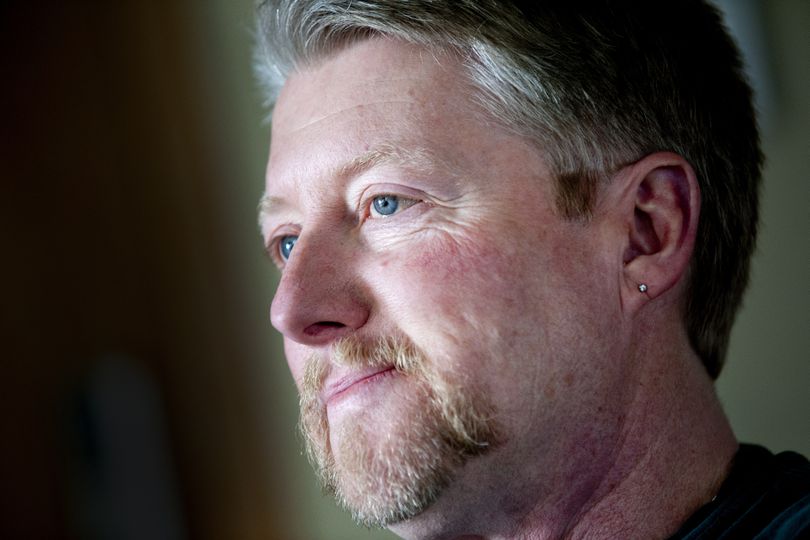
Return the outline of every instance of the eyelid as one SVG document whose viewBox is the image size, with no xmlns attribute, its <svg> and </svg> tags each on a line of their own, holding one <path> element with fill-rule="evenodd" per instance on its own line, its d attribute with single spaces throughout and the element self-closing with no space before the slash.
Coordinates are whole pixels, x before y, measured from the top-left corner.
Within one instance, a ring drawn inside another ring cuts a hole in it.
<svg viewBox="0 0 810 540">
<path fill-rule="evenodd" d="M 367 188 L 360 194 L 359 201 L 357 208 L 357 213 L 360 223 L 370 218 L 375 219 L 383 219 L 383 218 L 371 215 L 371 210 L 374 199 L 378 197 L 387 196 L 397 197 L 400 201 L 414 201 L 401 210 L 399 210 L 393 215 L 389 217 L 392 218 L 397 214 L 406 210 L 412 206 L 421 202 L 425 202 L 429 199 L 423 192 L 395 184 L 376 184 Z"/>
</svg>

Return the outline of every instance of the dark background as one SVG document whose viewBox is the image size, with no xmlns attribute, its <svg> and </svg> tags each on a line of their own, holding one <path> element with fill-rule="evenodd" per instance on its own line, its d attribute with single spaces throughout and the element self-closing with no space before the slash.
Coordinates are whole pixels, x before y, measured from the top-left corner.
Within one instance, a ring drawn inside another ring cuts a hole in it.
<svg viewBox="0 0 810 540">
<path fill-rule="evenodd" d="M 251 0 L 100 1 L 0 2 L 0 105 L 0 241 L 0 329 L 0 538 L 384 538 L 354 529 L 320 494 L 299 451 L 294 429 L 296 405 L 292 384 L 267 316 L 275 275 L 264 260 L 255 222 L 269 131 L 262 123 L 261 99 L 250 75 L 252 12 Z M 768 154 L 762 239 L 755 263 L 752 289 L 734 332 L 729 363 L 717 386 L 740 438 L 765 443 L 775 450 L 791 448 L 810 453 L 808 304 L 810 120 L 808 105 L 810 8 L 801 0 L 748 1 L 726 2 L 737 19 L 735 29 L 746 46 L 760 96 Z"/>
</svg>

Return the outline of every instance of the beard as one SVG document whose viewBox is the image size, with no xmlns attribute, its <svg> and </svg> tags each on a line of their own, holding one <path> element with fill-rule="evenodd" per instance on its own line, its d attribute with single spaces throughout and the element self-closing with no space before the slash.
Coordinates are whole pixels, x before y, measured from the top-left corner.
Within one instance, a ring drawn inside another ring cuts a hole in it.
<svg viewBox="0 0 810 540">
<path fill-rule="evenodd" d="M 493 418 L 494 410 L 482 392 L 441 375 L 433 364 L 407 338 L 384 338 L 372 343 L 362 341 L 355 337 L 347 337 L 333 345 L 331 361 L 334 365 L 357 368 L 392 367 L 408 388 L 406 396 L 395 395 L 404 402 L 396 406 L 396 414 L 386 418 L 385 433 L 374 432 L 358 418 L 346 418 L 337 429 L 329 425 L 326 408 L 320 397 L 329 368 L 328 363 L 313 356 L 307 362 L 301 390 L 301 412 L 300 425 L 309 458 L 325 490 L 336 498 L 339 504 L 351 512 L 356 522 L 369 527 L 382 527 L 410 519 L 429 507 L 451 481 L 455 472 L 470 458 L 484 454 L 496 445 L 498 430 Z M 382 414 L 385 406 L 375 412 Z"/>
</svg>

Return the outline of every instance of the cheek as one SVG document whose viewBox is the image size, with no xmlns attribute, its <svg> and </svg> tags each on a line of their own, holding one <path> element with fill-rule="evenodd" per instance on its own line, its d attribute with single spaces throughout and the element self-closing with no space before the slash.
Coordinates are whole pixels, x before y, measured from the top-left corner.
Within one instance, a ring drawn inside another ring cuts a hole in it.
<svg viewBox="0 0 810 540">
<path fill-rule="evenodd" d="M 484 237 L 467 237 L 461 240 L 445 236 L 441 236 L 428 243 L 424 243 L 418 253 L 403 264 L 403 269 L 408 275 L 417 276 L 421 286 L 432 292 L 437 301 L 448 297 L 457 303 L 460 299 L 475 298 L 488 295 L 502 289 L 499 285 L 512 281 L 516 267 L 509 267 L 516 262 L 506 254 L 492 241 Z"/>
<path fill-rule="evenodd" d="M 522 288 L 519 284 L 525 282 L 527 263 L 507 253 L 496 243 L 482 236 L 467 236 L 462 240 L 444 235 L 419 243 L 418 249 L 411 248 L 408 253 L 391 255 L 380 263 L 376 280 L 378 285 L 377 290 L 387 291 L 385 299 L 389 313 L 395 314 L 396 322 L 407 321 L 408 325 L 426 335 L 444 334 L 453 341 L 471 340 L 476 341 L 486 340 L 483 331 L 490 332 L 502 325 L 503 320 L 521 311 Z"/>
<path fill-rule="evenodd" d="M 461 242 L 447 238 L 440 237 L 422 245 L 414 257 L 408 259 L 403 265 L 409 273 L 416 272 L 429 275 L 438 281 L 470 275 L 470 272 L 478 273 L 482 267 L 500 255 L 496 250 L 488 246 L 487 242 L 483 240 L 466 240 Z"/>
</svg>

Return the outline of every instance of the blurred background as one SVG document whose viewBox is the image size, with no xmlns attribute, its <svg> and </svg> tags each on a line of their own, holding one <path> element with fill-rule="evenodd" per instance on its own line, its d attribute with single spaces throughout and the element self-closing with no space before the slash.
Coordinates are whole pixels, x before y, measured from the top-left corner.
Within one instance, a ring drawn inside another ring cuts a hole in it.
<svg viewBox="0 0 810 540">
<path fill-rule="evenodd" d="M 256 224 L 256 204 L 261 193 L 269 132 L 251 71 L 252 0 L 98 1 L 0 2 L 0 59 L 2 118 L 0 122 L 0 237 L 2 241 L 0 315 L 0 538 L 161 539 L 324 539 L 393 538 L 359 529 L 321 493 L 301 453 L 296 431 L 297 401 L 278 338 L 267 321 L 276 275 L 263 255 Z M 764 145 L 769 158 L 765 174 L 763 228 L 750 291 L 735 328 L 729 361 L 717 387 L 740 439 L 810 454 L 809 271 L 810 145 L 810 4 L 801 0 L 723 1 L 750 63 L 763 115 Z"/>
</svg>

